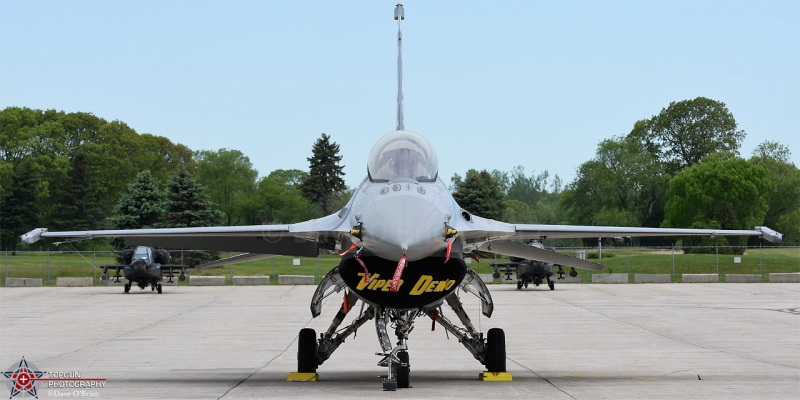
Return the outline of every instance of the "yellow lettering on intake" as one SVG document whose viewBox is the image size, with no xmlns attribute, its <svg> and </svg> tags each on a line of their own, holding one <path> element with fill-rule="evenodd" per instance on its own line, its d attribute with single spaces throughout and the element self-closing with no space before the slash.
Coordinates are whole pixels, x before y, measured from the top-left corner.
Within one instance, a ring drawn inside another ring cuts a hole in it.
<svg viewBox="0 0 800 400">
<path fill-rule="evenodd" d="M 362 290 L 366 287 L 368 283 L 372 283 L 375 279 L 379 277 L 379 274 L 372 274 L 371 273 L 369 282 L 365 282 L 364 277 L 364 273 L 358 273 L 357 276 L 361 278 L 358 285 L 357 286 L 356 290 Z"/>
<path fill-rule="evenodd" d="M 420 278 L 411 290 L 409 294 L 412 295 L 418 295 L 424 292 L 427 287 L 432 280 L 432 276 L 426 275 L 422 275 Z"/>
</svg>

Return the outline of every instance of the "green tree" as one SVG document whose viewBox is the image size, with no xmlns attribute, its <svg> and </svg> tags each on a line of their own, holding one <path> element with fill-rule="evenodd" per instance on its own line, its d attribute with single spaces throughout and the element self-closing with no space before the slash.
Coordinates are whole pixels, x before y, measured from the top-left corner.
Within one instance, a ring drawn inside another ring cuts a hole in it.
<svg viewBox="0 0 800 400">
<path fill-rule="evenodd" d="M 298 170 L 277 170 L 260 179 L 255 194 L 251 199 L 247 214 L 248 224 L 257 224 L 295 223 L 316 217 L 316 207 L 312 204 L 301 193 L 298 182 L 304 181 L 308 173 Z"/>
<path fill-rule="evenodd" d="M 107 121 L 90 113 L 79 112 L 64 114 L 60 121 L 64 131 L 63 143 L 64 155 L 68 156 L 74 153 L 84 145 L 88 143 L 98 144 L 100 140 L 99 131 L 102 126 L 108 124 Z"/>
<path fill-rule="evenodd" d="M 197 181 L 205 187 L 211 201 L 215 203 L 224 216 L 224 223 L 229 226 L 241 224 L 244 220 L 243 212 L 249 198 L 255 190 L 258 173 L 253 167 L 248 157 L 238 150 L 220 149 L 215 152 L 206 150 L 195 153 L 197 172 Z"/>
<path fill-rule="evenodd" d="M 453 197 L 462 208 L 476 215 L 487 218 L 498 220 L 502 218 L 505 206 L 504 203 L 504 196 L 496 179 L 486 169 L 479 172 L 473 169 L 468 171 L 464 180 L 456 182 L 456 187 L 453 193 Z"/>
<path fill-rule="evenodd" d="M 529 205 L 521 201 L 514 199 L 506 199 L 504 204 L 505 206 L 502 219 L 506 222 L 513 223 L 533 223 L 537 222 L 533 211 Z"/>
<path fill-rule="evenodd" d="M 204 188 L 200 185 L 185 171 L 182 171 L 172 177 L 167 188 L 167 196 L 165 204 L 163 218 L 157 225 L 161 227 L 177 228 L 182 227 L 199 227 L 216 225 L 222 217 L 222 213 L 215 209 L 208 197 L 204 192 Z"/>
<path fill-rule="evenodd" d="M 114 206 L 139 171 L 150 170 L 158 178 L 165 179 L 182 168 L 191 166 L 191 152 L 185 146 L 174 145 L 165 138 L 138 134 L 121 121 L 109 122 L 90 113 L 66 113 L 62 111 L 9 107 L 0 111 L 0 204 L 8 198 L 7 192 L 20 171 L 20 163 L 25 162 L 28 169 L 40 175 L 33 177 L 34 195 L 25 197 L 31 203 L 26 206 L 28 210 L 36 210 L 36 219 L 44 226 L 66 229 L 76 229 L 88 226 L 101 227 L 106 218 L 114 214 Z M 24 199 L 18 196 L 16 202 Z M 24 207 L 20 203 L 14 207 Z"/>
<path fill-rule="evenodd" d="M 165 182 L 169 181 L 171 177 L 183 171 L 190 171 L 194 169 L 194 163 L 193 152 L 187 147 L 181 144 L 175 144 L 165 137 L 148 134 L 141 134 L 137 137 L 139 142 L 137 146 L 140 150 L 136 156 L 138 165 L 141 170 L 148 169 L 152 172 L 155 178 Z"/>
<path fill-rule="evenodd" d="M 789 213 L 781 215 L 774 224 L 775 229 L 783 234 L 783 241 L 784 245 L 796 246 L 800 246 L 800 209 Z"/>
<path fill-rule="evenodd" d="M 199 227 L 217 225 L 223 214 L 212 207 L 213 205 L 204 192 L 204 188 L 200 185 L 184 170 L 171 177 L 168 185 L 163 217 L 155 224 L 159 227 L 168 228 Z M 219 253 L 215 251 L 196 251 L 182 254 L 182 262 L 190 266 L 195 266 L 204 262 L 211 261 L 219 258 Z"/>
<path fill-rule="evenodd" d="M 51 193 L 50 188 L 53 177 L 60 176 L 65 163 L 49 153 L 54 143 L 47 138 L 48 133 L 58 134 L 61 130 L 53 121 L 59 114 L 51 111 L 44 112 L 27 108 L 10 107 L 0 111 L 0 208 L 2 212 L 0 224 L 0 235 L 3 247 L 15 249 L 19 240 L 18 235 L 44 222 L 50 202 Z"/>
<path fill-rule="evenodd" d="M 88 230 L 95 229 L 101 226 L 105 218 L 105 206 L 102 202 L 101 194 L 96 189 L 102 185 L 97 180 L 90 167 L 88 159 L 85 153 L 78 151 L 71 160 L 69 172 L 63 184 L 53 189 L 56 193 L 51 220 L 55 229 L 62 230 Z"/>
<path fill-rule="evenodd" d="M 729 152 L 737 154 L 746 132 L 737 129 L 736 121 L 724 103 L 703 97 L 671 103 L 657 115 L 648 120 L 637 122 L 629 136 L 633 139 L 643 142 L 647 150 L 658 158 L 665 166 L 665 171 L 672 175 L 701 161 L 704 157 L 717 152 Z"/>
<path fill-rule="evenodd" d="M 299 187 L 302 183 L 306 181 L 309 175 L 307 172 L 301 170 L 295 169 L 287 170 L 279 169 L 271 172 L 268 176 L 269 178 L 281 183 L 282 184 Z"/>
<path fill-rule="evenodd" d="M 751 229 L 762 224 L 768 209 L 766 197 L 774 190 L 766 169 L 739 158 L 706 161 L 686 169 L 670 180 L 663 227 L 681 227 L 723 229 Z M 741 254 L 748 238 L 734 236 L 712 239 L 701 237 L 690 237 L 683 240 L 686 244 L 698 246 L 716 244 L 723 246 L 741 246 L 735 251 Z"/>
<path fill-rule="evenodd" d="M 507 198 L 517 200 L 533 206 L 545 197 L 547 193 L 546 188 L 549 176 L 549 172 L 545 171 L 537 175 L 533 174 L 526 176 L 523 166 L 517 166 L 512 169 L 509 186 L 506 192 Z"/>
<path fill-rule="evenodd" d="M 7 189 L 2 194 L 2 216 L 2 227 L 3 249 L 11 249 L 12 255 L 16 255 L 16 249 L 20 235 L 39 225 L 39 210 L 37 198 L 37 194 L 42 188 L 42 183 L 43 166 L 31 158 L 17 163 L 14 169 L 12 178 L 8 184 Z"/>
<path fill-rule="evenodd" d="M 768 209 L 763 224 L 784 233 L 784 244 L 797 244 L 797 238 L 800 234 L 800 224 L 793 223 L 800 215 L 800 170 L 791 161 L 791 151 L 785 146 L 779 143 L 771 141 L 765 141 L 757 146 L 750 159 L 751 162 L 766 169 L 770 180 L 775 188 L 766 198 Z"/>
<path fill-rule="evenodd" d="M 506 192 L 506 213 L 504 220 L 519 223 L 534 223 L 553 224 L 562 222 L 561 209 L 559 202 L 559 194 L 561 190 L 561 179 L 556 175 L 551 183 L 549 171 L 545 170 L 538 174 L 533 173 L 529 176 L 525 174 L 524 166 L 515 166 L 510 174 Z M 527 211 L 519 206 L 511 201 L 519 201 L 527 206 Z"/>
<path fill-rule="evenodd" d="M 310 168 L 308 177 L 301 185 L 301 191 L 305 197 L 320 208 L 322 216 L 332 213 L 332 204 L 346 188 L 343 177 L 344 177 L 343 166 L 339 164 L 343 158 L 339 153 L 339 145 L 331 141 L 327 134 L 323 133 L 315 142 L 312 149 L 312 157 L 307 158 Z"/>
<path fill-rule="evenodd" d="M 164 213 L 165 194 L 158 181 L 152 175 L 148 169 L 137 174 L 136 178 L 128 187 L 127 193 L 124 194 L 117 205 L 117 215 L 113 220 L 118 229 L 128 229 L 151 228 L 158 226 Z"/>
<path fill-rule="evenodd" d="M 791 163 L 791 152 L 788 147 L 778 142 L 768 140 L 759 144 L 752 152 L 752 158 L 761 160 L 768 159 L 785 163 Z"/>
<path fill-rule="evenodd" d="M 561 197 L 561 204 L 566 211 L 569 222 L 577 224 L 606 225 L 659 226 L 663 212 L 664 192 L 669 178 L 661 169 L 660 165 L 654 157 L 644 149 L 640 142 L 629 137 L 616 137 L 601 142 L 598 146 L 595 158 L 580 165 L 578 169 L 576 179 L 569 185 Z"/>
</svg>

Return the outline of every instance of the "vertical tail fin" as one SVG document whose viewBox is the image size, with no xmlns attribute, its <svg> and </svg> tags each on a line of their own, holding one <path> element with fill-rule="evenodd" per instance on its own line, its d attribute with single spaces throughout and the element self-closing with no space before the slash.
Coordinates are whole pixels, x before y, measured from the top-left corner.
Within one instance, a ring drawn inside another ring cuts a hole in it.
<svg viewBox="0 0 800 400">
<path fill-rule="evenodd" d="M 403 5 L 399 2 L 396 6 L 394 13 L 394 19 L 398 21 L 398 83 L 397 106 L 397 125 L 396 130 L 404 130 L 403 113 L 403 102 L 402 79 L 402 44 L 401 21 L 405 19 Z"/>
</svg>

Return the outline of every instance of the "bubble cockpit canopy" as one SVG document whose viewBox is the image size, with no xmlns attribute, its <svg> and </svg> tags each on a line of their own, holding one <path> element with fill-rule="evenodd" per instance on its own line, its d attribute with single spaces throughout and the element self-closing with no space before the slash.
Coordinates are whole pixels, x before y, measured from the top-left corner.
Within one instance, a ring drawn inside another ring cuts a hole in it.
<svg viewBox="0 0 800 400">
<path fill-rule="evenodd" d="M 139 246 L 135 248 L 135 251 L 133 255 L 133 260 L 142 260 L 149 261 L 151 258 L 151 247 Z"/>
<path fill-rule="evenodd" d="M 388 181 L 400 178 L 413 179 L 422 182 L 430 182 L 436 180 L 438 173 L 438 161 L 435 151 L 427 140 L 420 135 L 410 131 L 400 130 L 388 134 L 378 140 L 371 150 L 368 161 L 368 173 L 370 181 Z"/>
</svg>

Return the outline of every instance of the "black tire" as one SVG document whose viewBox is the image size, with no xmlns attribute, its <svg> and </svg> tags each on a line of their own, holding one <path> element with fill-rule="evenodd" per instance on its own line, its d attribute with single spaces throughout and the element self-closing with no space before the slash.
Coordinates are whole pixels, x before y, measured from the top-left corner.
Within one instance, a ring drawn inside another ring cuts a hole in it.
<svg viewBox="0 0 800 400">
<path fill-rule="evenodd" d="M 129 293 L 131 286 L 131 284 L 130 283 L 126 283 L 124 286 L 124 293 Z"/>
<path fill-rule="evenodd" d="M 160 295 L 162 292 L 162 284 L 160 283 L 158 283 L 156 289 L 157 287 L 157 291 Z"/>
<path fill-rule="evenodd" d="M 410 388 L 410 366 L 399 366 L 396 371 L 397 387 L 400 388 Z M 407 364 L 409 363 L 409 355 L 407 351 L 402 351 L 397 353 L 397 355 L 400 361 Z"/>
<path fill-rule="evenodd" d="M 317 344 L 316 339 L 316 333 L 314 329 L 310 328 L 305 328 L 300 331 L 298 342 L 298 372 L 303 373 L 315 373 L 318 367 L 318 363 L 316 353 L 316 348 Z"/>
<path fill-rule="evenodd" d="M 523 283 L 520 279 L 517 283 L 517 289 L 520 290 L 522 288 L 523 284 Z"/>
<path fill-rule="evenodd" d="M 487 334 L 487 340 L 486 367 L 489 372 L 506 372 L 506 352 L 504 331 L 499 328 L 491 328 Z"/>
<path fill-rule="evenodd" d="M 550 290 L 554 290 L 554 282 L 549 280 L 548 285 L 550 289 Z"/>
</svg>

